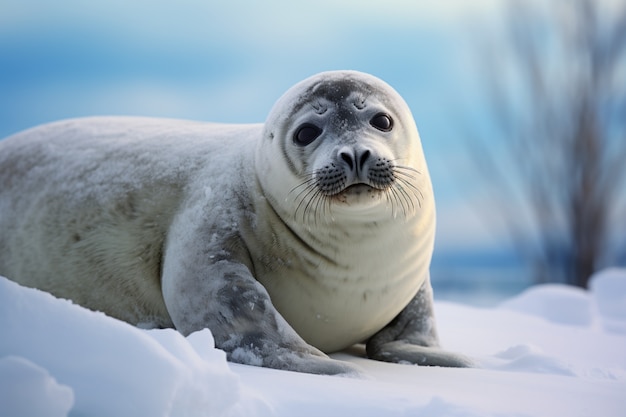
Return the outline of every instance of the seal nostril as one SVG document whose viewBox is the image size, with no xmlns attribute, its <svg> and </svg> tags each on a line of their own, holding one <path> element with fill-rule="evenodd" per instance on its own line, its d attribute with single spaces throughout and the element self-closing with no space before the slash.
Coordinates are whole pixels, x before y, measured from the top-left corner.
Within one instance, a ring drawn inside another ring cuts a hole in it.
<svg viewBox="0 0 626 417">
<path fill-rule="evenodd" d="M 357 151 L 355 152 L 343 151 L 339 153 L 339 157 L 345 162 L 351 171 L 363 171 L 364 168 L 367 161 L 371 156 L 371 152 L 369 150 L 365 150 L 361 152 Z"/>
<path fill-rule="evenodd" d="M 341 151 L 340 156 L 348 165 L 350 169 L 350 170 L 354 170 L 354 160 L 352 156 L 352 155 L 347 152 L 342 152 Z"/>
<path fill-rule="evenodd" d="M 365 150 L 359 159 L 359 169 L 362 171 L 366 162 L 369 158 L 371 154 L 369 150 Z"/>
</svg>

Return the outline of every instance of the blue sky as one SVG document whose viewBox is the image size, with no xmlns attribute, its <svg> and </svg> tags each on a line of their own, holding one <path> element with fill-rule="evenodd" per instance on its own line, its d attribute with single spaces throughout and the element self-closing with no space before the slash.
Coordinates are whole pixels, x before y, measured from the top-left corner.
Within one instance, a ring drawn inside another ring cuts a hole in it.
<svg viewBox="0 0 626 417">
<path fill-rule="evenodd" d="M 472 29 L 497 17 L 497 2 L 450 0 L 436 2 L 391 0 L 386 2 L 321 0 L 316 2 L 186 1 L 177 2 L 154 0 L 91 2 L 64 0 L 56 2 L 25 0 L 0 0 L 0 138 L 33 125 L 58 119 L 99 114 L 146 115 L 241 123 L 263 121 L 275 100 L 294 83 L 322 70 L 354 69 L 372 73 L 394 86 L 405 98 L 414 113 L 427 154 L 439 204 L 439 245 L 448 246 L 491 239 L 466 202 L 467 188 L 476 186 L 461 142 L 464 128 L 459 116 L 469 113 L 464 109 L 474 106 L 481 81 L 473 68 L 477 52 L 473 50 Z"/>
</svg>

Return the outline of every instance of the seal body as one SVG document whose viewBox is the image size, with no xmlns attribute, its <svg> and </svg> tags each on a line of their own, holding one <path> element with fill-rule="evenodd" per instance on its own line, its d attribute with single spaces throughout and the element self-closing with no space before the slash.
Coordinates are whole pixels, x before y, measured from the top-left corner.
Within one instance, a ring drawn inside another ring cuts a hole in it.
<svg viewBox="0 0 626 417">
<path fill-rule="evenodd" d="M 434 198 L 417 129 L 406 104 L 393 89 L 375 77 L 352 71 L 321 73 L 296 85 L 278 100 L 264 125 L 226 125 L 151 118 L 92 118 L 63 121 L 28 130 L 0 142 L 0 273 L 26 286 L 39 288 L 141 327 L 174 327 L 185 334 L 208 327 L 213 332 L 217 346 L 225 350 L 230 361 L 296 371 L 331 374 L 355 371 L 349 366 L 324 355 L 364 340 L 369 357 L 382 360 L 465 367 L 469 360 L 439 349 L 432 311 L 432 294 L 428 273 L 435 229 Z"/>
</svg>

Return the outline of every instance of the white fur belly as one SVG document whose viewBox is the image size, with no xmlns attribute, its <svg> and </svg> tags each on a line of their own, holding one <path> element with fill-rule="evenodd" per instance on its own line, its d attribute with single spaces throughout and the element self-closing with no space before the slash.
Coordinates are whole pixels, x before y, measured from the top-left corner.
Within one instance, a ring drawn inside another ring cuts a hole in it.
<svg viewBox="0 0 626 417">
<path fill-rule="evenodd" d="M 280 286 L 269 286 L 268 290 L 277 309 L 300 335 L 309 343 L 326 352 L 336 351 L 365 340 L 388 324 L 409 302 L 423 283 L 426 275 L 409 274 L 392 280 L 387 277 L 363 277 L 359 281 L 340 283 L 336 286 L 307 285 L 302 283 L 311 278 L 297 278 L 291 282 L 283 281 Z"/>
<path fill-rule="evenodd" d="M 269 272 L 262 266 L 257 268 L 257 278 L 267 289 L 278 311 L 305 341 L 326 352 L 333 352 L 365 340 L 380 330 L 398 315 L 417 292 L 427 277 L 432 249 L 432 232 L 429 227 L 421 235 L 405 232 L 414 228 L 402 223 L 405 233 L 394 234 L 398 230 L 386 230 L 385 236 L 381 236 L 371 245 L 334 241 L 338 246 L 328 243 L 323 246 L 330 251 L 325 255 L 307 249 L 293 241 L 279 246 L 288 248 L 277 263 L 282 265 Z M 343 260 L 342 264 L 330 263 L 329 259 Z M 334 258 L 326 255 L 334 252 Z"/>
</svg>

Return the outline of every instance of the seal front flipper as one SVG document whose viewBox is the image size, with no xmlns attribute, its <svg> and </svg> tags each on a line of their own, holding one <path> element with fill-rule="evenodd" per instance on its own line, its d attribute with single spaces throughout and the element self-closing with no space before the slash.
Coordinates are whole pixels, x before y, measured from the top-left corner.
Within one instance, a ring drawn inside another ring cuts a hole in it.
<svg viewBox="0 0 626 417">
<path fill-rule="evenodd" d="M 266 290 L 253 276 L 247 266 L 242 263 L 226 259 L 214 260 L 217 256 L 192 245 L 194 231 L 184 239 L 176 239 L 168 247 L 163 266 L 162 287 L 165 302 L 175 328 L 185 335 L 206 328 L 211 330 L 217 347 L 225 351 L 229 361 L 243 364 L 317 374 L 342 374 L 357 376 L 361 373 L 353 366 L 330 358 L 305 342 L 275 309 Z"/>
<path fill-rule="evenodd" d="M 440 349 L 433 309 L 433 299 L 432 288 L 428 277 L 421 288 L 412 300 L 393 321 L 375 335 L 371 337 L 366 346 L 367 355 L 372 359 L 388 362 L 399 363 L 409 363 L 418 365 L 452 367 L 474 367 L 473 361 L 465 356 Z"/>
</svg>

